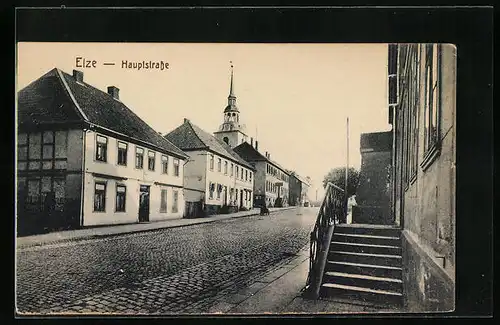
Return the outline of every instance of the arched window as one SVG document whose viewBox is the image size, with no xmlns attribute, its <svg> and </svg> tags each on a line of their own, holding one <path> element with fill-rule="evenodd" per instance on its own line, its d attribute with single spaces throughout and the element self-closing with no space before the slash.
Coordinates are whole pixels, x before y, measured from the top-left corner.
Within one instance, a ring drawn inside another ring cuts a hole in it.
<svg viewBox="0 0 500 325">
<path fill-rule="evenodd" d="M 228 137 L 224 137 L 223 140 L 227 145 L 229 141 Z"/>
</svg>

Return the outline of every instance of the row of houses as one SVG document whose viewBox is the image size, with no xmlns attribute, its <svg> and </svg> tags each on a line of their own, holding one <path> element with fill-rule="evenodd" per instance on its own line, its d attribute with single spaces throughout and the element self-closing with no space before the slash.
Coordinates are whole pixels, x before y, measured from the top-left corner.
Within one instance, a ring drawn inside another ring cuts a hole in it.
<svg viewBox="0 0 500 325">
<path fill-rule="evenodd" d="M 233 90 L 233 77 L 231 73 L 231 89 L 220 130 L 211 135 L 185 118 L 183 124 L 164 136 L 153 129 L 120 100 L 118 87 L 109 86 L 106 93 L 85 82 L 81 71 L 75 70 L 70 75 L 56 67 L 18 92 L 17 121 L 17 226 L 19 234 L 38 232 L 44 229 L 58 229 L 152 221 L 186 217 L 196 217 L 217 213 L 228 213 L 263 205 L 272 206 L 283 206 L 300 203 L 295 194 L 295 184 L 306 187 L 305 183 L 294 181 L 298 176 L 272 160 L 267 151 L 264 156 L 258 151 L 258 141 L 248 143 L 248 137 L 239 121 L 239 112 Z"/>
</svg>

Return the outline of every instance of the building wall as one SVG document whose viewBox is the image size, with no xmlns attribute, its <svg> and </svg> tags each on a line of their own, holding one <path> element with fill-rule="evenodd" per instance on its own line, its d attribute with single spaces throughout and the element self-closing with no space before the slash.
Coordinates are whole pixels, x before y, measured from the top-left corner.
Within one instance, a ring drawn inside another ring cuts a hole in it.
<svg viewBox="0 0 500 325">
<path fill-rule="evenodd" d="M 239 131 L 230 131 L 226 132 L 214 132 L 214 136 L 219 140 L 223 142 L 227 142 L 223 140 L 227 137 L 228 143 L 231 148 L 234 148 L 240 144 L 244 142 L 246 142 L 248 137 L 246 135 Z"/>
<path fill-rule="evenodd" d="M 186 202 L 198 202 L 205 197 L 205 193 L 207 186 L 207 159 L 208 152 L 205 150 L 198 150 L 194 151 L 190 151 L 186 152 L 189 156 L 189 160 L 186 164 L 184 170 L 184 193 Z"/>
<path fill-rule="evenodd" d="M 264 161 L 257 161 L 253 163 L 256 170 L 255 172 L 254 187 L 254 206 L 262 206 L 265 202 L 265 198 L 266 192 L 265 194 L 266 174 L 266 167 L 267 163 Z"/>
<path fill-rule="evenodd" d="M 417 160 L 415 177 L 405 181 L 404 171 L 407 149 L 401 154 L 404 131 L 401 123 L 397 124 L 395 130 L 397 137 L 396 145 L 399 149 L 396 159 L 398 168 L 395 187 L 402 187 L 396 194 L 395 210 L 397 218 L 402 211 L 403 237 L 403 247 L 404 285 L 407 304 L 412 311 L 427 310 L 452 310 L 454 305 L 455 265 L 455 171 L 456 144 L 455 121 L 456 54 L 454 46 L 442 45 L 441 50 L 440 75 L 441 81 L 439 86 L 440 102 L 440 130 L 439 135 L 440 151 L 427 167 L 421 164 L 424 160 L 424 128 L 425 118 L 423 104 L 425 100 L 425 89 L 422 82 L 419 88 L 418 116 L 416 153 Z M 420 60 L 419 74 L 422 81 L 425 76 L 425 60 Z M 424 57 L 423 47 L 420 47 L 420 57 Z M 400 113 L 399 119 L 404 118 L 404 113 Z M 400 61 L 400 69 L 405 65 Z M 402 112 L 408 108 L 403 105 Z"/>
<path fill-rule="evenodd" d="M 205 167 L 207 178 L 205 190 L 206 203 L 209 214 L 217 213 L 217 207 L 222 207 L 226 201 L 226 205 L 238 206 L 242 206 L 248 209 L 252 208 L 253 204 L 253 191 L 255 175 L 254 176 L 254 171 L 240 164 L 218 155 L 210 152 L 208 153 Z M 212 198 L 210 194 L 210 184 L 215 184 Z M 217 193 L 218 185 L 222 185 L 223 189 L 218 197 Z M 240 198 L 242 190 L 251 194 L 244 194 L 243 202 L 241 202 Z M 213 155 L 214 163 L 213 169 L 212 170 L 210 164 L 211 159 L 211 155 Z M 226 161 L 228 164 L 228 170 L 226 175 L 224 167 Z M 218 170 L 218 164 L 219 158 L 221 161 L 221 171 Z M 233 164 L 233 173 L 231 176 L 231 164 Z M 243 180 L 241 180 L 241 170 L 243 170 Z M 232 197 L 231 194 L 231 189 L 234 189 Z M 226 187 L 227 195 L 224 190 L 224 186 Z M 237 171 L 239 175 L 235 175 Z M 238 190 L 238 194 L 234 193 Z"/>
<path fill-rule="evenodd" d="M 309 190 L 309 185 L 302 183 L 301 188 L 301 192 L 302 202 L 309 202 L 309 194 L 308 196 Z"/>
<path fill-rule="evenodd" d="M 183 179 L 184 170 L 183 165 L 185 161 L 179 159 L 179 176 L 174 176 L 173 167 L 174 157 L 164 154 L 169 157 L 168 166 L 168 174 L 162 173 L 161 160 L 162 153 L 156 151 L 155 158 L 155 171 L 148 170 L 148 149 L 133 143 L 128 143 L 127 158 L 127 166 L 122 166 L 117 164 L 118 148 L 118 139 L 107 136 L 108 141 L 107 148 L 107 162 L 96 161 L 96 132 L 87 130 L 85 148 L 84 205 L 83 226 L 127 223 L 138 222 L 140 189 L 140 185 L 150 185 L 150 206 L 149 221 L 155 221 L 182 217 L 184 208 Z M 106 184 L 106 196 L 105 211 L 94 211 L 95 189 L 96 182 L 102 182 Z M 125 212 L 116 212 L 116 186 L 120 184 L 126 186 Z M 136 147 L 144 148 L 143 169 L 136 169 L 135 162 Z M 162 189 L 167 190 L 167 212 L 160 212 L 161 194 Z M 177 211 L 173 207 L 173 192 L 178 192 Z"/>
<path fill-rule="evenodd" d="M 17 224 L 19 233 L 39 233 L 43 228 L 56 229 L 78 227 L 80 223 L 81 205 L 83 138 L 82 131 L 77 129 L 51 129 L 47 126 L 45 130 L 20 130 L 18 134 L 17 169 Z M 45 200 L 49 192 L 55 193 L 55 205 L 50 217 L 43 214 L 47 205 Z"/>
<path fill-rule="evenodd" d="M 305 187 L 301 181 L 292 175 L 289 178 L 289 204 L 294 206 L 301 203 L 305 197 L 304 193 Z"/>
<path fill-rule="evenodd" d="M 390 176 L 392 159 L 392 155 L 391 151 L 377 151 L 379 150 L 365 151 L 361 151 L 361 164 L 359 181 L 359 185 L 356 191 L 357 213 L 353 214 L 353 223 L 393 224 L 390 202 Z"/>
<path fill-rule="evenodd" d="M 283 200 L 283 206 L 288 206 L 289 186 L 289 175 L 284 171 L 269 163 L 267 163 L 269 170 L 266 166 L 266 181 L 268 185 L 266 185 L 266 198 L 268 206 L 275 206 L 276 199 L 279 197 Z M 275 183 L 281 183 L 283 184 L 279 190 Z M 286 179 L 280 178 L 280 175 L 284 175 Z"/>
</svg>

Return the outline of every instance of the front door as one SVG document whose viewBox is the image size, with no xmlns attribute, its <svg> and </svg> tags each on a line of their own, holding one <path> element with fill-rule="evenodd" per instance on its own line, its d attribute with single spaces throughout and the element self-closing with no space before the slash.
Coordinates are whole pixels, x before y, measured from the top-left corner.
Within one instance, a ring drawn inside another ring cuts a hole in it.
<svg viewBox="0 0 500 325">
<path fill-rule="evenodd" d="M 240 207 L 243 207 L 243 190 L 240 190 Z"/>
<path fill-rule="evenodd" d="M 149 199 L 150 193 L 150 187 L 146 185 L 141 185 L 140 188 L 139 212 L 139 222 L 148 222 L 149 220 L 150 198 Z"/>
</svg>

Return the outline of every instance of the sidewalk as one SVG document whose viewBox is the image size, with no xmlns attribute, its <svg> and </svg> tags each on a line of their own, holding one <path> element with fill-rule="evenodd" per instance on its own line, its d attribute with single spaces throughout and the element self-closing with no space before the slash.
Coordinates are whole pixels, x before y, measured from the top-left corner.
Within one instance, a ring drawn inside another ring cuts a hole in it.
<svg viewBox="0 0 500 325">
<path fill-rule="evenodd" d="M 301 296 L 307 278 L 309 266 L 309 247 L 307 244 L 296 257 L 286 264 L 257 280 L 252 285 L 224 298 L 210 309 L 207 313 L 240 314 L 320 314 L 326 315 L 331 314 L 360 314 L 399 313 L 404 311 L 389 308 L 384 305 L 371 303 L 359 300 L 337 298 L 313 300 L 306 299 Z"/>
<path fill-rule="evenodd" d="M 53 232 L 45 234 L 20 237 L 16 238 L 17 248 L 25 248 L 71 241 L 92 239 L 106 237 L 116 235 L 133 233 L 150 231 L 168 228 L 173 228 L 212 222 L 222 220 L 259 215 L 260 209 L 253 209 L 248 211 L 242 211 L 231 214 L 214 215 L 209 217 L 203 218 L 185 219 L 181 218 L 147 223 L 140 223 L 117 225 L 108 226 L 92 227 L 82 229 Z M 293 209 L 297 207 L 293 206 L 292 207 L 276 208 L 270 208 L 270 213 L 275 213 L 281 211 Z"/>
</svg>

